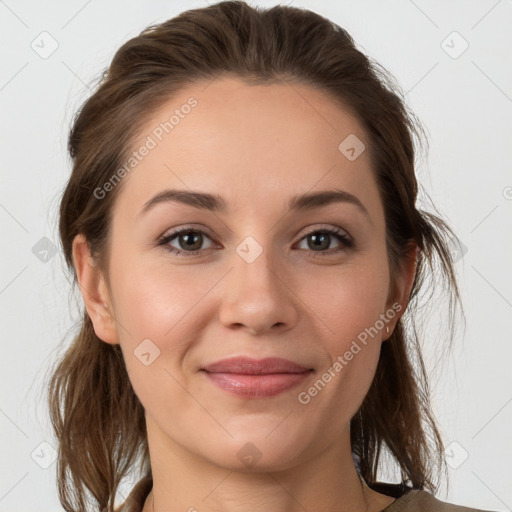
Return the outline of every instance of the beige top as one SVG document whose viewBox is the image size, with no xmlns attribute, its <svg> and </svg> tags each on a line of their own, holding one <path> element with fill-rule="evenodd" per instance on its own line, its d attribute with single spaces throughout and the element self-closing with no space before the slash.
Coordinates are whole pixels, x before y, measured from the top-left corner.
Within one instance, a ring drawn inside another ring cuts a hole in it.
<svg viewBox="0 0 512 512">
<path fill-rule="evenodd" d="M 421 490 L 405 490 L 398 484 L 393 484 L 380 483 L 370 486 L 376 491 L 391 497 L 396 497 L 395 501 L 380 512 L 490 512 L 479 509 L 469 508 L 440 501 L 427 491 Z M 120 507 L 115 509 L 115 512 L 141 512 L 146 498 L 151 490 L 152 486 L 152 477 L 145 477 L 136 484 L 127 499 Z"/>
</svg>

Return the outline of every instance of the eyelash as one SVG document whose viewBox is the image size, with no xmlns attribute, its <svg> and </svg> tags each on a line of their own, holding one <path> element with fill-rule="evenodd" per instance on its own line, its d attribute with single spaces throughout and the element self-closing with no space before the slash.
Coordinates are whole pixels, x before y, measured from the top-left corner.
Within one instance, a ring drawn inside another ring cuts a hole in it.
<svg viewBox="0 0 512 512">
<path fill-rule="evenodd" d="M 352 239 L 347 236 L 340 230 L 333 228 L 322 228 L 307 233 L 298 241 L 300 242 L 311 235 L 319 233 L 333 235 L 342 243 L 344 247 L 333 250 L 321 251 L 306 250 L 311 256 L 318 257 L 316 256 L 330 255 L 351 249 L 353 248 L 355 244 Z M 200 254 L 203 250 L 194 251 L 180 250 L 168 245 L 170 241 L 177 237 L 183 233 L 198 233 L 206 236 L 211 239 L 203 230 L 188 228 L 184 228 L 165 235 L 157 241 L 157 246 L 163 246 L 164 250 L 176 255 L 180 254 L 184 257 L 196 256 Z"/>
</svg>

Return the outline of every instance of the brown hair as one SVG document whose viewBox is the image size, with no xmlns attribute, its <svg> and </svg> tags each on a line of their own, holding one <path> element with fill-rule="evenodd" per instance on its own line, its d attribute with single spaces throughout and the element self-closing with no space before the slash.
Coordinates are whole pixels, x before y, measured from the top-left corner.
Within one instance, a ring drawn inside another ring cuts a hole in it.
<svg viewBox="0 0 512 512">
<path fill-rule="evenodd" d="M 92 96 L 80 107 L 70 132 L 68 148 L 74 165 L 61 201 L 59 230 L 66 262 L 76 282 L 72 253 L 73 238 L 82 232 L 101 270 L 108 276 L 106 262 L 112 208 L 122 183 L 100 200 L 94 194 L 124 163 L 140 130 L 155 110 L 184 86 L 198 80 L 212 80 L 221 75 L 234 75 L 250 83 L 303 83 L 322 90 L 352 112 L 361 123 L 368 138 L 368 149 L 385 211 L 388 258 L 393 284 L 402 267 L 412 239 L 420 248 L 409 306 L 387 342 L 383 343 L 375 378 L 358 412 L 351 420 L 351 444 L 358 471 L 370 487 L 375 483 L 383 448 L 388 450 L 400 469 L 401 483 L 419 489 L 438 490 L 433 476 L 444 465 L 442 440 L 431 411 L 429 388 L 413 314 L 420 307 L 419 294 L 428 283 L 433 291 L 439 279 L 449 292 L 451 333 L 453 337 L 453 307 L 461 304 L 449 246 L 453 233 L 441 216 L 417 208 L 418 185 L 415 174 L 415 141 L 422 144 L 423 128 L 403 100 L 403 94 L 391 75 L 356 48 L 353 39 L 343 28 L 308 10 L 282 6 L 262 10 L 238 1 L 226 1 L 200 9 L 189 10 L 159 25 L 149 27 L 120 47 Z M 65 511 L 86 511 L 92 497 L 95 507 L 112 512 L 118 485 L 138 461 L 143 472 L 151 477 L 143 407 L 133 391 L 119 346 L 105 343 L 96 336 L 86 310 L 76 337 L 52 370 L 49 394 L 50 417 L 59 443 L 57 465 L 59 497 Z"/>
</svg>

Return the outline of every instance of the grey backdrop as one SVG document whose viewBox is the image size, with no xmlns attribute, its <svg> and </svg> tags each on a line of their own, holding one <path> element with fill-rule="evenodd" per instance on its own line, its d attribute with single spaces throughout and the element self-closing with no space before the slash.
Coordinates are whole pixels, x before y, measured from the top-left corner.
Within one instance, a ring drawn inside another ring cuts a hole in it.
<svg viewBox="0 0 512 512">
<path fill-rule="evenodd" d="M 293 1 L 288 4 L 312 9 L 348 29 L 362 49 L 392 72 L 406 92 L 409 105 L 421 118 L 429 133 L 430 154 L 420 162 L 418 173 L 422 183 L 463 243 L 455 251 L 468 325 L 457 333 L 452 354 L 443 355 L 444 339 L 437 302 L 426 325 L 425 353 L 431 377 L 435 411 L 447 449 L 451 485 L 437 496 L 451 502 L 500 511 L 512 510 L 512 379 L 509 367 L 512 354 L 510 323 L 512 316 L 512 229 L 512 72 L 509 54 L 512 44 L 512 4 L 511 0 L 453 1 L 400 0 L 392 1 Z M 0 67 L 1 149 L 0 230 L 1 241 L 0 294 L 2 344 L 0 412 L 0 511 L 61 511 L 56 492 L 54 447 L 44 402 L 46 373 L 70 327 L 79 318 L 76 300 L 69 303 L 69 284 L 65 276 L 63 260 L 58 250 L 57 211 L 59 197 L 71 168 L 66 152 L 66 138 L 71 116 L 90 92 L 91 81 L 107 66 L 117 47 L 151 23 L 163 21 L 186 9 L 208 5 L 206 1 L 117 1 L 82 0 L 45 2 L 0 0 L 0 41 L 3 62 Z M 255 5 L 270 6 L 276 2 L 254 1 Z M 120 497 L 130 489 L 130 480 L 123 488 Z"/>
</svg>

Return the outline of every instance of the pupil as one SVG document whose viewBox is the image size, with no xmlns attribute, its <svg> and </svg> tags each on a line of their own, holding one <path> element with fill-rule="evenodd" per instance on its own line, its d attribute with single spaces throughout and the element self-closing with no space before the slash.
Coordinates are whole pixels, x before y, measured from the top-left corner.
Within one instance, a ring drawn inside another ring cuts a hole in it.
<svg viewBox="0 0 512 512">
<path fill-rule="evenodd" d="M 201 237 L 197 234 L 190 234 L 194 232 L 187 232 L 189 233 L 184 233 L 182 236 L 182 240 L 184 240 L 186 246 L 187 244 L 188 248 L 193 248 L 198 249 L 200 246 Z M 196 243 L 199 241 L 199 244 Z"/>
<path fill-rule="evenodd" d="M 329 246 L 329 235 L 325 234 L 312 234 L 311 237 L 313 241 L 314 245 L 313 246 L 313 250 L 317 250 L 319 248 L 328 248 Z M 323 243 L 323 242 L 327 242 L 327 244 Z"/>
</svg>

